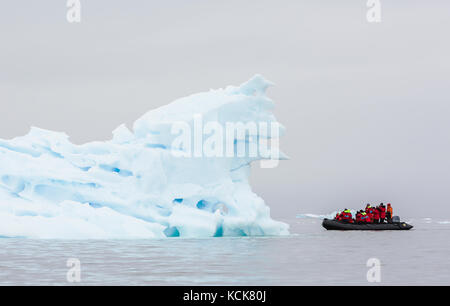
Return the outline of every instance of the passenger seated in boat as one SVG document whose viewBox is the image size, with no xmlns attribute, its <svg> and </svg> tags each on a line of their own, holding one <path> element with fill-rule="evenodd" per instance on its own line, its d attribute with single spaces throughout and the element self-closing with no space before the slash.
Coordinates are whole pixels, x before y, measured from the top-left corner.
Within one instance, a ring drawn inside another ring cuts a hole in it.
<svg viewBox="0 0 450 306">
<path fill-rule="evenodd" d="M 361 216 L 362 223 L 372 223 L 372 221 L 370 217 L 366 212 L 362 211 Z"/>
<path fill-rule="evenodd" d="M 370 218 L 367 213 L 362 210 L 360 210 L 356 215 L 356 223 L 359 224 L 364 224 L 369 223 L 371 222 Z"/>
<path fill-rule="evenodd" d="M 373 221 L 374 208 L 369 204 L 367 204 L 366 207 L 365 211 L 369 217 L 371 221 L 372 223 Z"/>
<path fill-rule="evenodd" d="M 355 220 L 357 224 L 361 224 L 362 223 L 362 219 L 361 216 L 362 218 L 361 212 L 362 214 L 362 210 L 361 210 L 357 212 L 355 216 Z"/>
<path fill-rule="evenodd" d="M 354 221 L 352 217 L 351 211 L 348 209 L 344 209 L 344 211 L 339 215 L 339 219 L 337 220 L 344 222 L 350 223 L 354 223 Z"/>
</svg>

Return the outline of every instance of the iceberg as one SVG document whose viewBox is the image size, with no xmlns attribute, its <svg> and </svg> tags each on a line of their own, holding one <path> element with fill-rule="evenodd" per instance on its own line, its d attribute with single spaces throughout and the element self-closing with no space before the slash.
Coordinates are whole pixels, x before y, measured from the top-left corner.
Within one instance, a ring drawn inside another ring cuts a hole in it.
<svg viewBox="0 0 450 306">
<path fill-rule="evenodd" d="M 275 103 L 266 96 L 266 89 L 272 83 L 257 75 L 239 86 L 231 86 L 185 97 L 147 113 L 135 121 L 132 130 L 122 124 L 112 132 L 112 139 L 105 141 L 96 141 L 78 145 L 71 143 L 67 134 L 32 127 L 27 135 L 9 140 L 0 140 L 0 237 L 18 237 L 48 239 L 141 239 L 154 238 L 289 235 L 289 225 L 270 218 L 270 208 L 251 189 L 248 179 L 252 163 L 285 159 L 285 155 L 276 148 L 260 150 L 255 154 L 235 154 L 242 148 L 274 142 L 284 133 L 284 127 L 278 123 L 272 112 Z M 242 123 L 246 125 L 255 121 L 261 126 L 277 126 L 271 129 L 247 129 L 245 133 L 215 137 L 230 123 Z M 197 155 L 195 151 L 209 145 L 214 154 Z M 198 137 L 198 119 L 203 124 Z M 207 135 L 215 135 L 212 142 Z M 191 133 L 182 133 L 191 128 Z M 223 152 L 233 153 L 232 157 Z"/>
</svg>

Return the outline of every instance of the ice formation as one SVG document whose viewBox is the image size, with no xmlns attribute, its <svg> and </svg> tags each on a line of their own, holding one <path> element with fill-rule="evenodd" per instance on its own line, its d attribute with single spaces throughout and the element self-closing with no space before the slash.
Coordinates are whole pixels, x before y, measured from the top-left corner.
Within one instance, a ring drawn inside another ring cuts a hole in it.
<svg viewBox="0 0 450 306">
<path fill-rule="evenodd" d="M 329 219 L 333 219 L 336 215 L 336 214 L 342 212 L 340 211 L 335 211 L 328 214 L 311 214 L 313 213 L 298 214 L 297 213 L 296 218 L 301 219 L 325 219 L 325 218 Z M 353 217 L 357 216 L 356 215 L 357 210 L 355 209 L 350 209 L 350 211 Z"/>
<path fill-rule="evenodd" d="M 272 112 L 273 102 L 264 94 L 270 82 L 258 75 L 240 86 L 234 86 L 189 96 L 149 112 L 135 122 L 131 132 L 124 124 L 114 130 L 112 139 L 104 142 L 98 141 L 79 145 L 71 144 L 66 134 L 32 127 L 27 135 L 9 140 L 0 140 L 0 237 L 58 238 L 71 239 L 96 238 L 146 238 L 278 235 L 288 234 L 288 225 L 271 219 L 269 208 L 262 199 L 252 192 L 248 182 L 250 163 L 263 157 L 174 157 L 173 150 L 184 150 L 172 147 L 175 136 L 170 129 L 175 122 L 186 122 L 192 125 L 194 114 L 201 114 L 204 122 L 213 121 L 223 124 L 227 122 L 277 122 Z M 246 135 L 245 139 L 235 137 L 234 144 L 249 141 L 251 135 Z M 270 133 L 254 135 L 258 138 L 271 138 Z"/>
</svg>

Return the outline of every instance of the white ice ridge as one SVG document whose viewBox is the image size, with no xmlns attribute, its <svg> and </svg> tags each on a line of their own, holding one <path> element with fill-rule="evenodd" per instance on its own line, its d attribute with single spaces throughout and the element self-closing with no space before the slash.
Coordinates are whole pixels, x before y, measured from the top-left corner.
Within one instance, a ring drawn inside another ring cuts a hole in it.
<svg viewBox="0 0 450 306">
<path fill-rule="evenodd" d="M 200 114 L 204 122 L 215 121 L 224 124 L 228 122 L 277 122 L 271 111 L 274 103 L 264 94 L 270 83 L 261 76 L 257 75 L 240 86 L 214 90 L 179 99 L 172 103 L 149 112 L 135 122 L 131 132 L 124 124 L 114 130 L 112 140 L 103 142 L 99 141 L 79 145 L 71 144 L 66 134 L 32 127 L 27 135 L 9 140 L 0 140 L 0 237 L 10 237 L 79 239 L 192 237 L 283 235 L 288 234 L 288 225 L 271 219 L 269 207 L 251 189 L 248 182 L 250 163 L 263 157 L 174 157 L 171 146 L 175 137 L 171 130 L 172 123 L 182 121 L 192 124 L 194 115 Z M 271 138 L 270 133 L 255 135 L 264 138 Z M 235 139 L 234 144 L 238 144 L 243 139 Z"/>
<path fill-rule="evenodd" d="M 297 213 L 296 218 L 301 219 L 332 219 L 337 215 L 335 214 L 342 212 L 340 211 L 335 211 L 328 214 L 314 214 L 310 213 L 298 214 Z M 350 211 L 353 217 L 355 217 L 357 210 L 355 209 L 350 209 Z"/>
</svg>

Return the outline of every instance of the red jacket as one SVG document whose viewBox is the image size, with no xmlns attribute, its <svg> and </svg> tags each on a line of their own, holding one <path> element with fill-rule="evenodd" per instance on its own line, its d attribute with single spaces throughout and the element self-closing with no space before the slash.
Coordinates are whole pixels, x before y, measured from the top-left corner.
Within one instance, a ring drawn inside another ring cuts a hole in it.
<svg viewBox="0 0 450 306">
<path fill-rule="evenodd" d="M 379 208 L 380 214 L 380 218 L 385 219 L 386 217 L 386 208 L 384 206 L 380 206 Z"/>
<path fill-rule="evenodd" d="M 380 219 L 380 212 L 377 208 L 373 210 L 373 219 L 377 220 Z"/>
<path fill-rule="evenodd" d="M 366 208 L 366 211 L 365 211 L 370 218 L 371 219 L 373 218 L 374 208 L 372 207 Z"/>
<path fill-rule="evenodd" d="M 343 212 L 341 214 L 341 219 L 344 221 L 353 222 L 352 215 L 351 213 Z"/>
<path fill-rule="evenodd" d="M 371 220 L 368 214 L 367 213 L 365 214 L 361 214 L 360 217 L 361 215 L 360 219 L 361 217 L 361 222 L 368 223 L 372 222 L 371 221 Z"/>
</svg>

